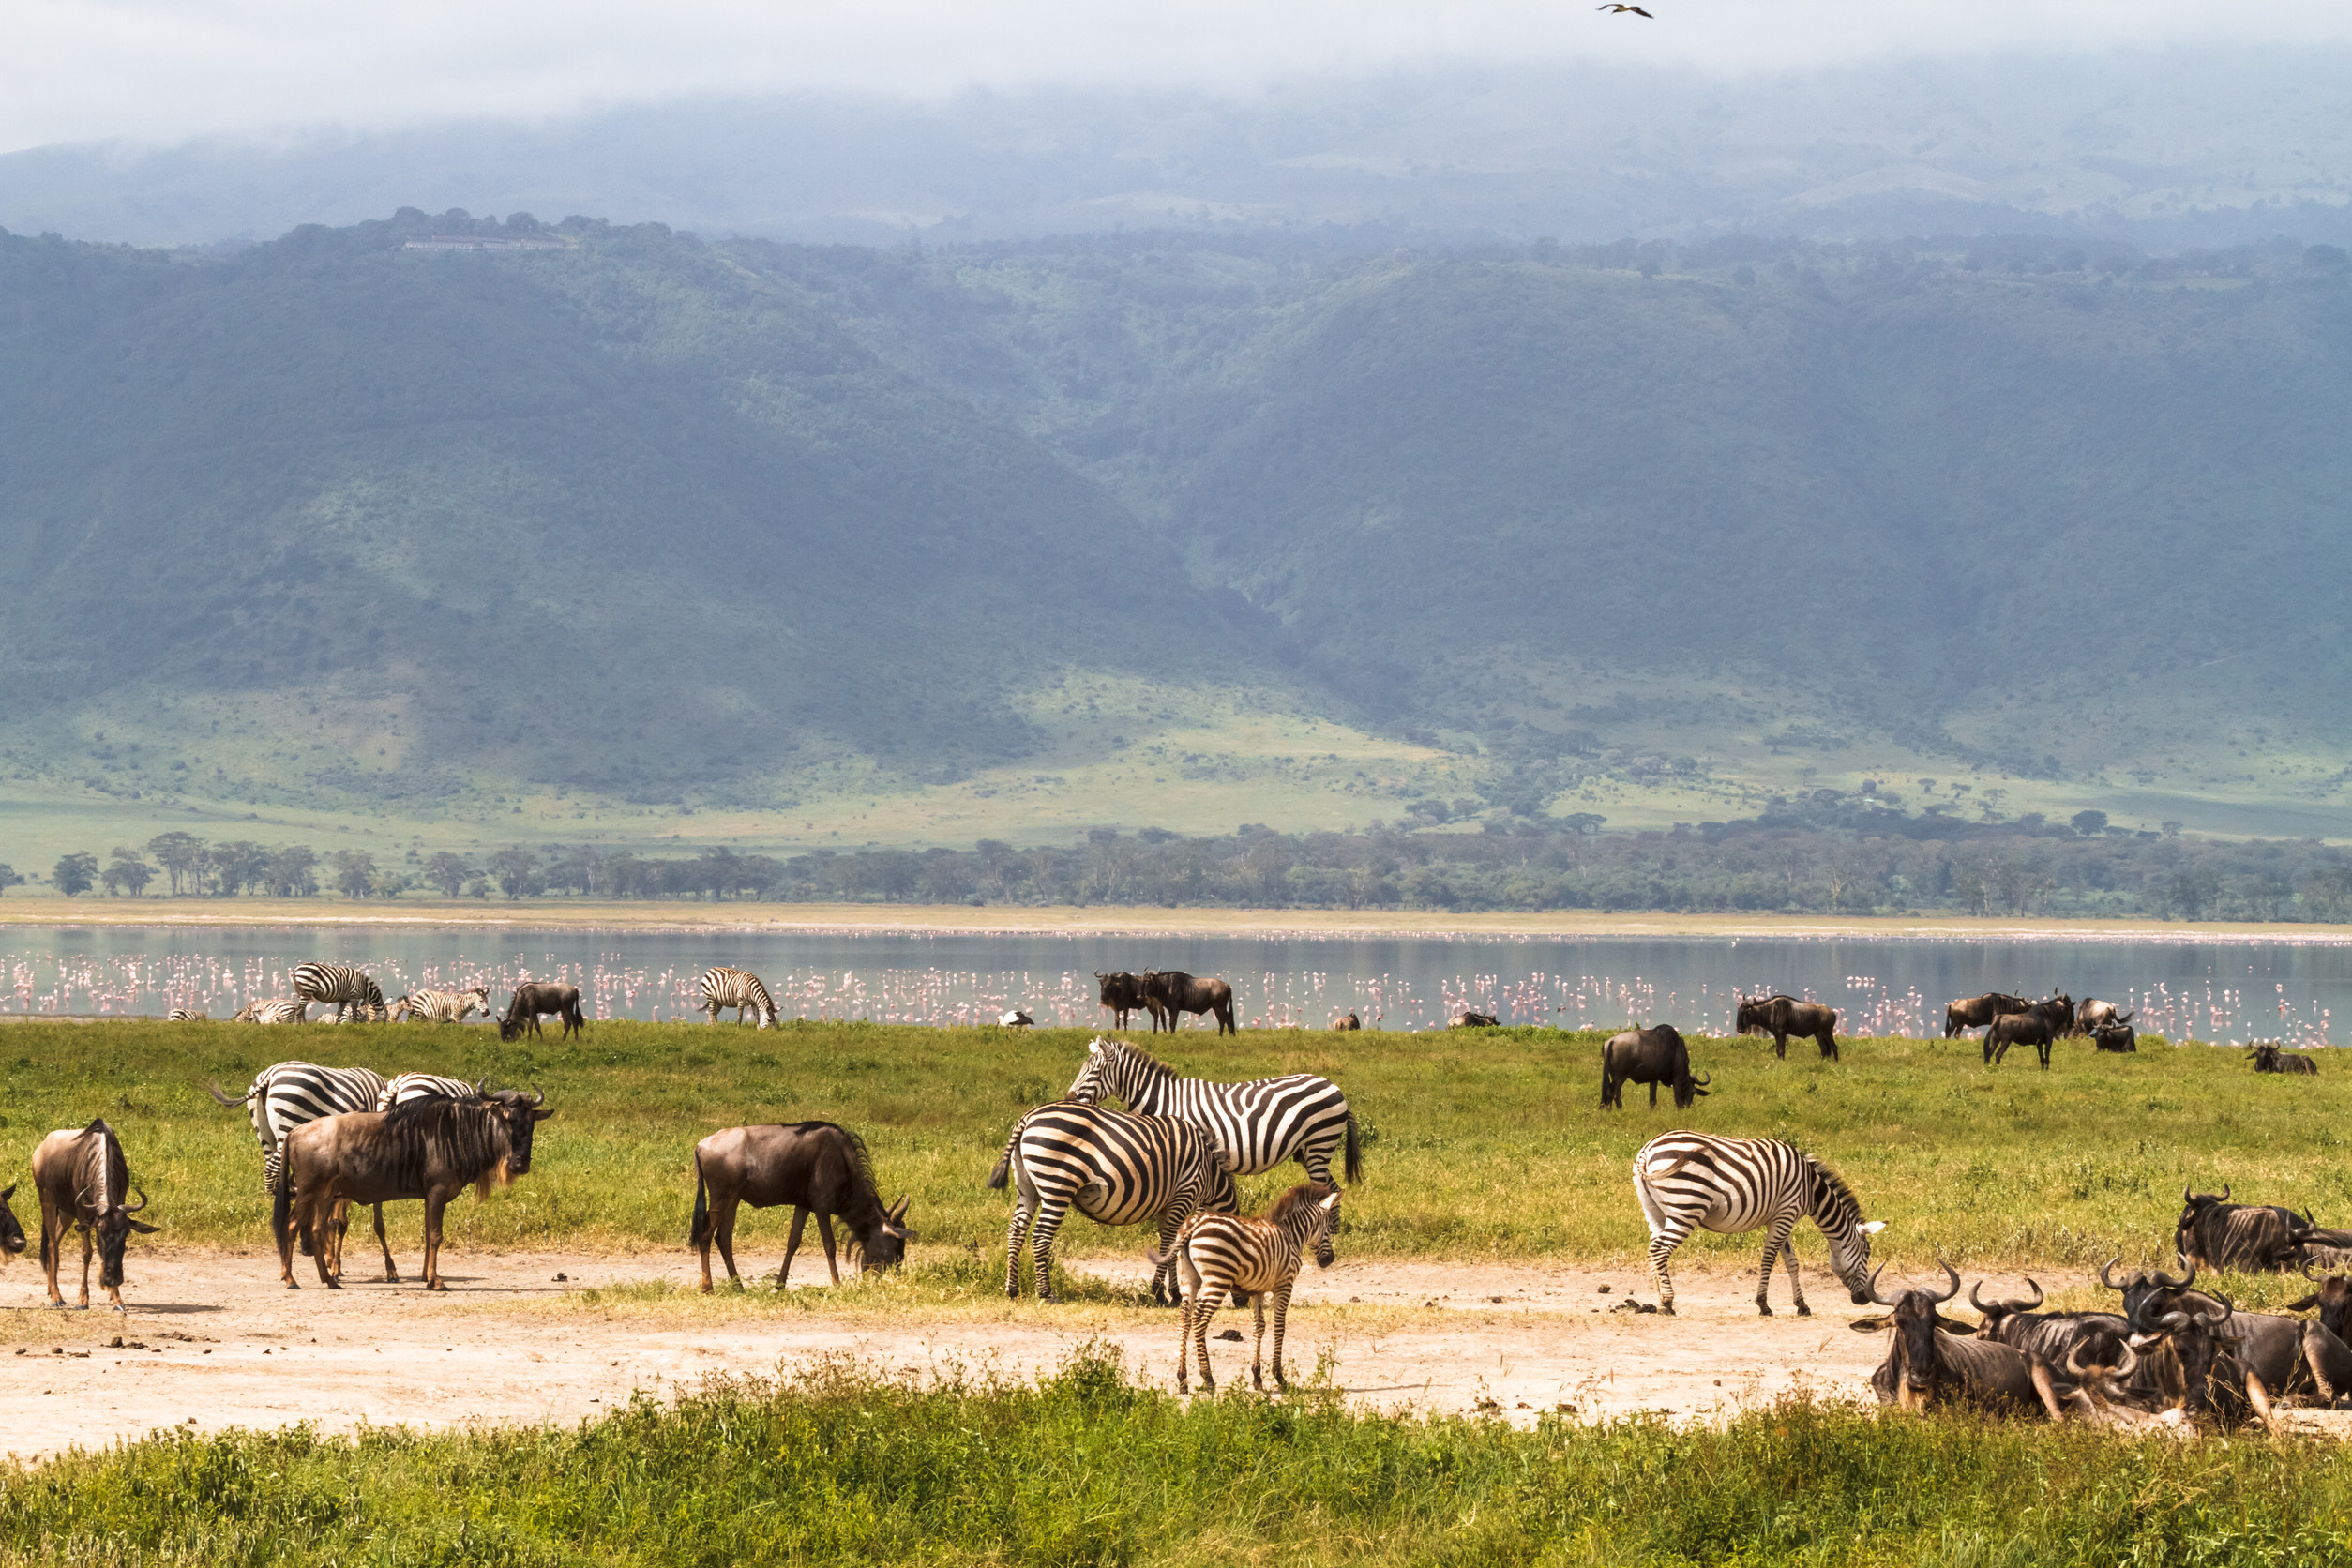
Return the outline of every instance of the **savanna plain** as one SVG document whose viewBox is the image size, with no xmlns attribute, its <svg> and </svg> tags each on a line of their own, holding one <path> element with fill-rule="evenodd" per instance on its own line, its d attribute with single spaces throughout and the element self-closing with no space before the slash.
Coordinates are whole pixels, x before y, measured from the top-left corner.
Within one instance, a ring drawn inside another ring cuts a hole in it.
<svg viewBox="0 0 2352 1568">
<path fill-rule="evenodd" d="M 1139 1035 L 1187 1074 L 1221 1078 L 1318 1071 L 1348 1090 L 1366 1142 L 1330 1274 L 1308 1274 L 1289 1320 L 1289 1394 L 1251 1392 L 1242 1346 L 1216 1345 L 1222 1393 L 1173 1394 L 1174 1316 L 1143 1301 L 1142 1235 L 1070 1220 L 1061 1304 L 1004 1298 L 1005 1196 L 983 1185 L 1017 1117 L 1070 1083 L 1089 1034 L 804 1023 L 775 1030 L 596 1021 L 584 1039 L 499 1043 L 493 1031 L 389 1026 L 290 1029 L 124 1022 L 18 1024 L 0 1032 L 0 1147 L 103 1114 L 120 1134 L 159 1233 L 133 1241 L 123 1316 L 46 1311 L 29 1256 L 0 1276 L 0 1364 L 16 1368 L 8 1448 L 37 1456 L 0 1475 L 0 1555 L 13 1561 L 1234 1561 L 1264 1559 L 1600 1562 L 2323 1562 L 2352 1553 L 2352 1474 L 2325 1419 L 2250 1437 L 2148 1438 L 1870 1410 L 1862 1379 L 1877 1357 L 1808 1227 L 1798 1239 L 1815 1317 L 1754 1314 L 1757 1237 L 1696 1237 L 1677 1256 L 1681 1318 L 1610 1310 L 1653 1295 L 1627 1168 L 1641 1141 L 1674 1125 L 1796 1140 L 1847 1178 L 1875 1219 L 1888 1280 L 1929 1278 L 1938 1253 L 2006 1295 L 2030 1272 L 2061 1305 L 2095 1304 L 2097 1263 L 2165 1260 L 2184 1184 L 2352 1220 L 2336 1078 L 2255 1078 L 2238 1051 L 2150 1040 L 2125 1058 L 2062 1042 L 2053 1068 L 1983 1065 L 1974 1040 L 1854 1039 L 1836 1063 L 1752 1039 L 1694 1039 L 1713 1092 L 1690 1109 L 1598 1110 L 1598 1034 L 1536 1030 Z M 372 1241 L 353 1235 L 344 1291 L 279 1286 L 250 1127 L 199 1088 L 290 1056 L 540 1084 L 556 1108 L 520 1183 L 450 1210 L 447 1298 L 420 1292 L 415 1205 L 390 1216 L 406 1284 L 375 1282 Z M 686 1244 L 695 1140 L 723 1125 L 819 1117 L 864 1134 L 885 1201 L 911 1197 L 909 1266 L 831 1285 L 812 1233 L 782 1294 L 771 1289 L 788 1215 L 747 1215 L 737 1244 L 749 1289 L 702 1295 Z M 2223 1280 L 2241 1305 L 2281 1305 L 2300 1280 Z M 1244 1180 L 1253 1210 L 1299 1175 L 1294 1169 Z"/>
</svg>

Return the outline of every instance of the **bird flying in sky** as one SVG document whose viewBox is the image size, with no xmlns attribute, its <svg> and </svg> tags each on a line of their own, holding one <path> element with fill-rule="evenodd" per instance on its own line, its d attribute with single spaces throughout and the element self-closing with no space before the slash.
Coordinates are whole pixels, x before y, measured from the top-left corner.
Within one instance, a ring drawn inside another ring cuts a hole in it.
<svg viewBox="0 0 2352 1568">
<path fill-rule="evenodd" d="M 1628 13 L 1653 20 L 1653 16 L 1639 5 L 1617 3 L 1612 2 L 1601 5 L 1596 9 L 1602 12 L 1616 13 Z"/>
</svg>

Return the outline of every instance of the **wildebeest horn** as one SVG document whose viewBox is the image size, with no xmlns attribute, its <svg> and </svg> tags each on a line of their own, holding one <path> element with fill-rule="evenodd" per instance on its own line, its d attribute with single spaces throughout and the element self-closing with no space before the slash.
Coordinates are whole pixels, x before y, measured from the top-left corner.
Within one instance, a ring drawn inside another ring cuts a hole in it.
<svg viewBox="0 0 2352 1568">
<path fill-rule="evenodd" d="M 2111 1279 L 2109 1272 L 2115 1262 L 2119 1262 L 2121 1255 L 2118 1253 L 2100 1266 L 2099 1278 L 2103 1286 L 2111 1289 L 2120 1290 L 2126 1288 L 2118 1284 Z"/>
<path fill-rule="evenodd" d="M 2217 1327 L 2227 1320 L 2234 1313 L 2234 1304 L 2227 1298 L 2217 1293 L 2212 1293 L 2212 1299 L 2218 1304 L 2219 1311 L 2207 1311 L 2201 1315 L 2208 1323 Z"/>
<path fill-rule="evenodd" d="M 1698 1087 L 1708 1087 L 1711 1082 L 1711 1074 L 1699 1078 L 1694 1080 Z"/>
<path fill-rule="evenodd" d="M 1877 1285 L 1877 1278 L 1887 1265 L 1883 1263 L 1871 1274 L 1868 1289 L 1869 1297 L 1875 1304 L 1891 1306 L 1897 1304 L 1900 1298 L 1892 1299 L 1884 1297 L 1879 1291 Z"/>
<path fill-rule="evenodd" d="M 541 1087 L 534 1083 L 533 1088 L 534 1098 L 532 1104 L 535 1106 L 544 1105 L 546 1097 Z"/>
<path fill-rule="evenodd" d="M 2225 1182 L 2224 1190 L 2220 1196 L 2219 1201 L 2225 1202 L 2229 1201 L 2231 1194 L 2231 1184 Z"/>
<path fill-rule="evenodd" d="M 2194 1200 L 2194 1196 L 2192 1190 L 2188 1185 L 2184 1184 L 2183 1195 L 2184 1207 L 2193 1204 Z"/>
<path fill-rule="evenodd" d="M 2177 1280 L 2170 1277 L 2160 1270 L 2149 1271 L 2149 1279 L 2154 1283 L 2164 1288 L 2176 1289 L 2185 1289 L 2195 1280 L 2197 1273 L 2195 1265 L 2192 1263 L 2186 1275 Z"/>
<path fill-rule="evenodd" d="M 1946 1270 L 1949 1277 L 1948 1289 L 1939 1295 L 1924 1291 L 1932 1301 L 1940 1304 L 1951 1300 L 1959 1293 L 1961 1280 L 1957 1271 L 1938 1255 L 1937 1263 Z"/>
<path fill-rule="evenodd" d="M 487 1086 L 490 1080 L 487 1075 L 484 1078 L 477 1080 L 474 1086 L 474 1095 L 477 1098 L 485 1098 L 489 1095 Z"/>
<path fill-rule="evenodd" d="M 125 1213 L 136 1213 L 147 1206 L 149 1199 L 143 1189 L 133 1186 L 140 1199 L 138 1203 L 125 1206 Z"/>
<path fill-rule="evenodd" d="M 897 1204 L 886 1212 L 886 1217 L 892 1224 L 902 1224 L 912 1195 L 903 1195 Z"/>
<path fill-rule="evenodd" d="M 4 1203 L 12 1197 L 17 1188 L 17 1184 L 12 1183 L 4 1190 L 0 1190 L 0 1203 Z"/>
</svg>

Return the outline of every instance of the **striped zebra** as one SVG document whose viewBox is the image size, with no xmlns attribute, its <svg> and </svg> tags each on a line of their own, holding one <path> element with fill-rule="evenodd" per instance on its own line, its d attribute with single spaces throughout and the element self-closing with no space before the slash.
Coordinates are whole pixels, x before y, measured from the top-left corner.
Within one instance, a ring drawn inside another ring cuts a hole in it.
<svg viewBox="0 0 2352 1568">
<path fill-rule="evenodd" d="M 308 1022 L 309 1002 L 298 998 L 256 999 L 234 1015 L 232 1021 L 271 1024 Z"/>
<path fill-rule="evenodd" d="M 264 1191 L 275 1195 L 282 1178 L 284 1138 L 295 1127 L 330 1114 L 374 1110 L 386 1082 L 381 1075 L 364 1067 L 332 1068 L 296 1060 L 268 1065 L 255 1076 L 244 1095 L 234 1098 L 224 1095 L 217 1082 L 206 1085 L 214 1099 L 225 1108 L 246 1107 L 264 1155 Z M 375 1230 L 384 1254 L 387 1282 L 398 1282 L 397 1272 L 384 1236 L 382 1204 L 374 1205 Z"/>
<path fill-rule="evenodd" d="M 1179 1117 L 1200 1124 L 1235 1158 L 1237 1174 L 1260 1174 L 1296 1157 L 1312 1181 L 1332 1184 L 1331 1156 L 1344 1143 L 1346 1179 L 1352 1184 L 1362 1179 L 1358 1126 L 1344 1094 L 1328 1078 L 1301 1073 L 1232 1084 L 1184 1078 L 1128 1041 L 1098 1038 L 1089 1043 L 1089 1057 L 1064 1098 L 1092 1103 L 1106 1097 L 1118 1099 L 1138 1114 Z"/>
<path fill-rule="evenodd" d="M 461 1024 L 470 1014 L 477 1010 L 488 1016 L 490 1012 L 489 988 L 483 985 L 465 989 L 451 991 L 430 989 L 410 992 L 396 1001 L 391 1006 L 391 1021 L 407 1021 L 410 1018 L 441 1024 Z"/>
<path fill-rule="evenodd" d="M 389 1014 L 379 984 L 362 971 L 347 965 L 308 961 L 295 966 L 292 982 L 295 995 L 308 1003 L 323 1005 L 333 1003 L 337 1007 L 333 1022 L 346 1022 L 355 1011 L 363 1021 L 383 1021 Z"/>
<path fill-rule="evenodd" d="M 744 1022 L 746 1010 L 759 1013 L 758 1028 L 771 1028 L 777 1023 L 777 1009 L 767 988 L 758 976 L 740 969 L 722 966 L 710 969 L 701 976 L 700 987 L 709 1021 L 715 1025 L 721 1011 L 731 1006 L 736 1009 L 738 1024 Z"/>
<path fill-rule="evenodd" d="M 1810 1216 L 1829 1243 L 1831 1264 L 1857 1304 L 1869 1303 L 1869 1236 L 1884 1229 L 1884 1221 L 1862 1221 L 1860 1203 L 1844 1181 L 1805 1152 L 1784 1140 L 1740 1138 L 1673 1130 L 1651 1140 L 1636 1154 L 1633 1166 L 1635 1187 L 1651 1230 L 1649 1255 L 1666 1314 L 1674 1312 L 1668 1258 L 1696 1226 L 1720 1233 L 1740 1233 L 1769 1227 L 1756 1301 L 1761 1315 L 1772 1316 L 1766 1293 L 1776 1256 L 1783 1259 L 1798 1315 L 1809 1317 L 1789 1238 L 1798 1217 Z"/>
<path fill-rule="evenodd" d="M 1238 1206 L 1231 1178 L 1231 1158 L 1203 1128 L 1184 1120 L 1118 1112 L 1091 1105 L 1059 1102 L 1033 1108 L 1016 1125 L 987 1184 L 1001 1191 L 1012 1177 L 1018 1199 L 1008 1232 L 1007 1295 L 1017 1301 L 1021 1295 L 1019 1272 L 1025 1230 L 1034 1257 L 1037 1297 L 1050 1302 L 1049 1261 L 1053 1241 L 1070 1206 L 1104 1226 L 1123 1226 L 1157 1220 L 1159 1250 L 1168 1251 L 1184 1221 L 1199 1208 L 1230 1212 Z M 1174 1302 L 1172 1264 L 1154 1269 L 1153 1300 Z"/>
<path fill-rule="evenodd" d="M 434 1099 L 468 1100 L 484 1097 L 487 1080 L 477 1083 L 460 1078 L 415 1072 L 399 1074 L 387 1083 L 380 1082 L 380 1091 L 369 1108 L 380 1111 L 388 1111 L 418 1100 Z"/>
<path fill-rule="evenodd" d="M 1333 1260 L 1332 1238 L 1338 1223 L 1341 1194 L 1327 1184 L 1307 1182 L 1279 1197 L 1262 1217 L 1198 1212 L 1184 1222 L 1168 1257 L 1156 1251 L 1149 1256 L 1155 1268 L 1175 1261 L 1184 1298 L 1177 1385 L 1181 1393 L 1188 1390 L 1188 1358 L 1197 1349 L 1204 1390 L 1214 1392 L 1215 1385 L 1207 1347 L 1208 1325 L 1227 1292 L 1254 1301 L 1256 1334 L 1252 1370 L 1253 1387 L 1263 1389 L 1261 1366 L 1268 1295 L 1274 1302 L 1274 1376 L 1277 1386 L 1288 1389 L 1281 1364 L 1288 1306 L 1306 1249 L 1311 1246 L 1319 1267 L 1328 1268 Z"/>
<path fill-rule="evenodd" d="M 165 1022 L 209 1021 L 208 1015 L 203 1012 L 186 1008 L 173 1008 L 168 1012 Z"/>
</svg>

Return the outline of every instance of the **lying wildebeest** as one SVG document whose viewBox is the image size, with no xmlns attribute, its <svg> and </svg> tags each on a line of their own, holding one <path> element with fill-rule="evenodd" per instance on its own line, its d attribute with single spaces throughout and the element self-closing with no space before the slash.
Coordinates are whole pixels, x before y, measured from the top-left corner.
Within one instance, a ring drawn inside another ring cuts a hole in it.
<svg viewBox="0 0 2352 1568">
<path fill-rule="evenodd" d="M 517 988 L 507 1011 L 499 1023 L 501 1040 L 510 1042 L 520 1037 L 526 1029 L 535 1036 L 541 1033 L 539 1019 L 544 1016 L 560 1016 L 563 1021 L 562 1035 L 566 1038 L 576 1031 L 585 1033 L 579 987 L 549 982 L 526 982 Z"/>
<path fill-rule="evenodd" d="M 1153 1010 L 1155 1033 L 1163 1017 L 1169 1032 L 1178 1028 L 1183 1015 L 1188 1013 L 1214 1017 L 1218 1033 L 1236 1033 L 1230 986 L 1219 978 L 1197 979 L 1182 972 L 1153 972 L 1141 975 L 1146 1006 Z"/>
<path fill-rule="evenodd" d="M 1839 1052 L 1834 1034 L 1838 1014 L 1827 1005 L 1804 1002 L 1780 993 L 1767 998 L 1739 999 L 1734 1028 L 1741 1033 L 1769 1033 L 1773 1037 L 1775 1056 L 1785 1060 L 1787 1041 L 1791 1035 L 1817 1040 L 1821 1059 L 1838 1060 Z"/>
<path fill-rule="evenodd" d="M 697 1185 L 689 1239 L 701 1257 L 703 1293 L 713 1290 L 709 1255 L 715 1240 L 731 1283 L 740 1283 L 731 1246 L 738 1206 L 746 1203 L 756 1209 L 792 1204 L 795 1212 L 776 1288 L 783 1290 L 808 1216 L 815 1214 L 833 1285 L 840 1284 L 832 1219 L 840 1216 L 864 1268 L 895 1268 L 902 1259 L 910 1233 L 904 1227 L 908 1198 L 887 1209 L 881 1203 L 866 1145 L 856 1135 L 832 1123 L 735 1127 L 708 1136 L 695 1149 Z"/>
<path fill-rule="evenodd" d="M 1949 1284 L 1941 1292 L 1915 1288 L 1892 1299 L 1881 1294 L 1875 1271 L 1869 1285 L 1869 1300 L 1895 1309 L 1885 1317 L 1859 1319 L 1850 1326 L 1860 1332 L 1890 1329 L 1888 1354 L 1870 1380 L 1879 1401 L 1920 1410 L 1942 1401 L 2004 1413 L 2031 1413 L 2038 1410 L 2055 1421 L 2063 1413 L 2050 1369 L 2046 1363 L 1997 1341 L 1973 1337 L 1970 1327 L 1944 1318 L 1937 1309 L 1959 1292 L 1960 1276 L 1945 1262 Z"/>
<path fill-rule="evenodd" d="M 2076 1004 L 2072 1033 L 2077 1034 L 2093 1034 L 2101 1026 L 2129 1018 L 2129 1013 L 2120 1013 L 2113 1003 L 2088 997 Z"/>
<path fill-rule="evenodd" d="M 2272 1419 L 2268 1388 L 2238 1356 L 2243 1342 L 2230 1302 L 2195 1293 L 2176 1299 L 2158 1293 L 2150 1296 L 2129 1315 L 2133 1334 L 2128 1345 L 2140 1358 L 2124 1389 L 2132 1402 L 2177 1407 L 2192 1419 L 2213 1418 L 2227 1427 L 2241 1425 L 2252 1415 L 2269 1425 Z"/>
<path fill-rule="evenodd" d="M 1500 1027 L 1499 1017 L 1492 1015 L 1467 1010 L 1450 1022 L 1449 1028 Z"/>
<path fill-rule="evenodd" d="M 291 1263 L 297 1234 L 309 1238 L 320 1279 L 330 1289 L 339 1289 L 341 1274 L 340 1206 L 420 1199 L 425 1203 L 424 1279 L 428 1290 L 445 1290 L 438 1271 L 445 1209 L 452 1197 L 470 1184 L 484 1198 L 491 1185 L 507 1185 L 529 1171 L 535 1124 L 555 1113 L 543 1106 L 544 1095 L 526 1101 L 518 1095 L 489 1098 L 418 1098 L 388 1111 L 346 1112 L 309 1122 L 286 1134 L 272 1221 L 285 1286 L 297 1289 Z"/>
<path fill-rule="evenodd" d="M 1334 1020 L 1330 1028 L 1336 1032 L 1361 1031 L 1363 1027 L 1361 1019 L 1357 1013 L 1352 1011 Z"/>
<path fill-rule="evenodd" d="M 1688 1108 L 1696 1097 L 1707 1093 L 1711 1078 L 1694 1079 L 1685 1041 L 1671 1025 L 1661 1025 L 1644 1030 L 1630 1030 L 1615 1035 L 1604 1045 L 1601 1108 L 1621 1108 L 1621 1091 L 1625 1081 L 1649 1085 L 1651 1108 L 1655 1109 L 1659 1084 L 1670 1085 L 1676 1108 Z"/>
<path fill-rule="evenodd" d="M 2247 1055 L 2257 1074 L 2317 1075 L 2316 1062 L 2309 1057 L 2284 1048 L 2275 1042 L 2254 1042 Z"/>
<path fill-rule="evenodd" d="M 2184 1187 L 2182 1210 L 2176 1227 L 2177 1256 L 2183 1266 L 2213 1272 L 2285 1272 L 2300 1263 L 2300 1239 L 2313 1229 L 2305 1218 L 2284 1207 L 2231 1204 L 2227 1184 L 2220 1195 L 2194 1193 Z"/>
<path fill-rule="evenodd" d="M 2090 1033 L 2097 1050 L 2110 1052 L 2136 1052 L 2136 1033 L 2130 1020 L 2132 1015 L 2126 1012 L 2096 1026 Z"/>
<path fill-rule="evenodd" d="M 1147 1003 L 1140 976 L 1125 972 L 1108 973 L 1093 972 L 1099 986 L 1099 1005 L 1114 1011 L 1114 1028 L 1127 1028 L 1130 1013 L 1147 1008 Z"/>
<path fill-rule="evenodd" d="M 2352 1283 L 2340 1274 L 2331 1274 L 2323 1278 L 2313 1275 L 2307 1264 L 2302 1272 L 2318 1285 L 2318 1289 L 2285 1307 L 2290 1312 L 2315 1310 L 2319 1323 L 2340 1338 L 2345 1337 L 2352 1311 Z M 0 1195 L 0 1210 L 5 1210 L 5 1195 Z"/>
<path fill-rule="evenodd" d="M 1974 1331 L 1979 1337 L 2000 1343 L 2057 1368 L 2066 1368 L 2070 1359 L 2089 1336 L 2104 1335 L 2119 1343 L 2129 1333 L 2128 1319 L 2123 1314 L 2097 1312 L 2043 1313 L 2037 1310 L 2046 1298 L 2039 1285 L 2028 1277 L 2027 1283 L 2033 1291 L 2032 1298 L 1985 1302 L 1981 1295 L 1982 1282 L 1971 1288 L 1969 1301 L 1983 1319 Z M 2102 1357 L 2094 1352 L 2092 1360 L 2097 1364 L 2113 1368 L 2118 1360 L 2111 1352 Z M 2069 1380 L 2079 1380 L 2080 1372 L 2068 1372 Z"/>
<path fill-rule="evenodd" d="M 94 1244 L 100 1261 L 100 1284 L 117 1310 L 124 1310 L 121 1296 L 125 1250 L 129 1233 L 154 1233 L 159 1228 L 129 1217 L 148 1204 L 147 1195 L 132 1185 L 118 1136 L 102 1119 L 96 1119 L 84 1128 L 54 1130 L 33 1151 L 32 1174 L 42 1207 L 41 1254 L 51 1306 L 66 1305 L 57 1279 L 67 1230 L 77 1228 L 83 1231 L 83 1254 L 79 1305 L 85 1311 L 89 1304 L 89 1267 Z M 124 1199 L 135 1190 L 140 1201 L 127 1205 Z"/>
<path fill-rule="evenodd" d="M 2352 1230 L 2319 1227 L 2307 1209 L 2302 1214 L 2303 1228 L 2297 1232 L 2298 1266 L 2308 1277 L 2311 1267 L 2315 1264 L 2331 1269 L 2352 1265 Z"/>
<path fill-rule="evenodd" d="M 2000 1015 L 2022 1012 L 2028 1004 L 2023 998 L 2005 993 L 1988 992 L 1972 999 L 1954 1000 L 1948 1004 L 1943 1036 L 1948 1039 L 1955 1037 L 1968 1029 L 1988 1026 Z"/>
</svg>

